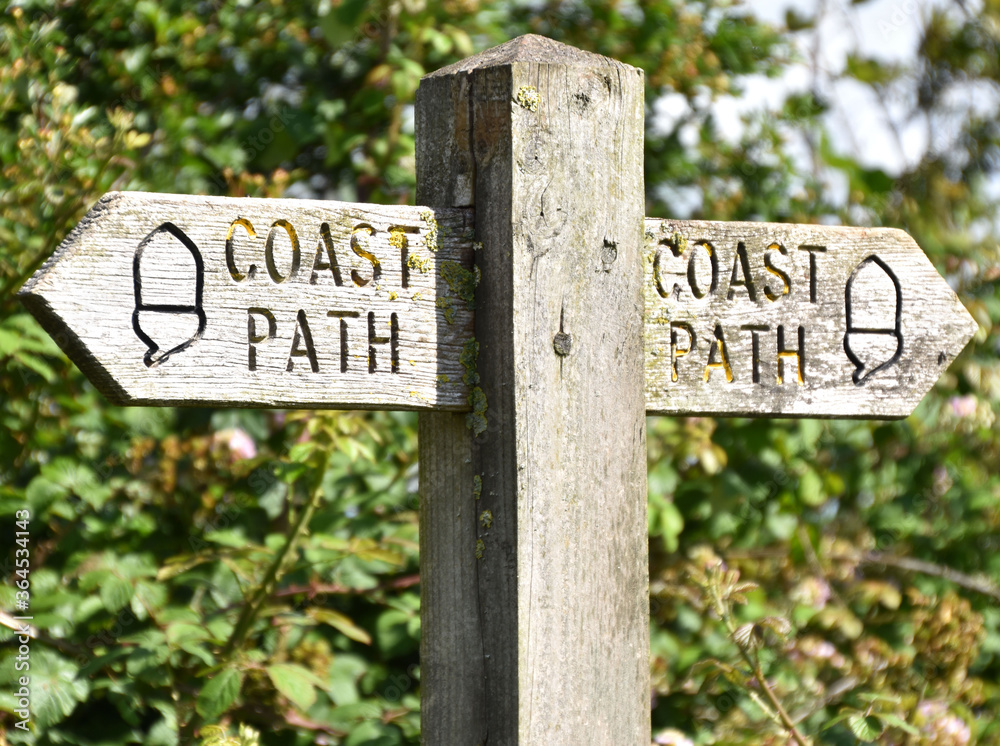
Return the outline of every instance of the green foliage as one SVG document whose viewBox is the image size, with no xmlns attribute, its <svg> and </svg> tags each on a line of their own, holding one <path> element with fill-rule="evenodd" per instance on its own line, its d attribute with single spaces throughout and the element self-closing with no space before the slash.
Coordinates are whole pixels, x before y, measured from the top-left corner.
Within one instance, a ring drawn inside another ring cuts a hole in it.
<svg viewBox="0 0 1000 746">
<path fill-rule="evenodd" d="M 207 726 L 202 729 L 203 738 L 200 746 L 260 746 L 260 733 L 241 723 L 236 736 L 228 736 L 226 729 L 216 726 Z"/>
<path fill-rule="evenodd" d="M 23 0 L 5 9 L 0 24 L 0 532 L 11 537 L 18 509 L 31 511 L 33 735 L 16 730 L 12 623 L 0 627 L 0 743 L 145 744 L 397 744 L 418 742 L 419 630 L 415 417 L 401 414 L 132 409 L 108 406 L 12 297 L 98 197 L 110 189 L 411 202 L 415 148 L 411 104 L 421 74 L 529 30 L 624 60 L 645 70 L 649 105 L 666 92 L 688 102 L 677 127 L 647 132 L 648 214 L 670 216 L 678 189 L 699 195 L 695 217 L 891 225 L 911 231 L 981 324 L 979 334 L 913 416 L 899 423 L 649 419 L 653 722 L 659 743 L 777 744 L 797 737 L 816 743 L 1000 744 L 1000 554 L 997 332 L 1000 310 L 995 190 L 1000 137 L 995 111 L 964 116 L 958 139 L 932 151 L 897 177 L 834 150 L 821 88 L 790 96 L 779 110 L 750 116 L 739 143 L 724 142 L 713 100 L 740 90 L 745 75 L 777 76 L 795 60 L 790 35 L 715 3 L 322 1 L 306 7 L 267 0 L 217 3 Z M 884 98 L 903 86 L 934 136 L 963 84 L 1000 87 L 1000 7 L 990 1 L 977 10 L 928 12 L 918 60 L 901 68 L 853 56 L 842 74 Z M 0 557 L 0 607 L 13 608 L 14 547 Z M 810 167 L 790 155 L 796 137 L 809 146 Z M 846 204 L 829 193 L 831 173 L 847 184 Z M 815 20 L 790 13 L 790 29 L 810 29 Z"/>
</svg>

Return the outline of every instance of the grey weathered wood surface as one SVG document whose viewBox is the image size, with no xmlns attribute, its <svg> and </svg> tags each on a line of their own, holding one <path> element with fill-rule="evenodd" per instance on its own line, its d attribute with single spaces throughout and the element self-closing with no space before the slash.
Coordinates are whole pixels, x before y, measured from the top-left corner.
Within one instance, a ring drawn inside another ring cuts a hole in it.
<svg viewBox="0 0 1000 746">
<path fill-rule="evenodd" d="M 472 264 L 473 241 L 470 211 L 299 200 L 245 199 L 111 192 L 98 203 L 20 293 L 26 305 L 94 383 L 115 403 L 464 410 L 468 398 L 459 356 L 472 331 L 472 313 L 458 286 Z M 138 325 L 160 348 L 151 359 L 196 336 L 188 347 L 149 367 L 144 361 L 150 346 L 138 335 L 132 320 L 137 307 L 135 260 L 139 244 L 144 244 L 138 273 L 143 286 Z M 203 328 L 199 335 L 195 299 L 197 263 L 177 232 L 195 245 L 203 265 Z M 393 356 L 393 314 L 396 320 L 396 352 Z M 296 271 L 293 237 L 299 249 Z M 261 342 L 250 344 L 250 330 Z"/>
<path fill-rule="evenodd" d="M 894 418 L 907 416 L 971 338 L 978 326 L 945 281 L 906 232 L 894 229 L 646 219 L 645 254 L 645 377 L 647 413 L 860 418 Z M 779 334 L 784 352 L 779 359 Z"/>
<path fill-rule="evenodd" d="M 471 456 L 472 438 L 464 415 L 445 412 L 423 412 L 419 413 L 421 629 L 421 731 L 424 744 L 487 744 L 487 710 L 484 650 L 478 600 L 478 560 L 475 553 L 478 520 L 475 473 Z"/>
<path fill-rule="evenodd" d="M 418 431 L 420 475 L 421 671 L 421 735 L 423 744 L 485 745 L 487 741 L 487 712 L 485 663 L 478 594 L 478 561 L 475 551 L 478 534 L 477 476 L 473 463 L 473 439 L 465 415 L 445 412 L 420 412 Z M 467 80 L 423 79 L 416 103 L 417 151 L 417 200 L 426 205 L 471 208 L 474 171 L 469 143 Z"/>
<path fill-rule="evenodd" d="M 435 631 L 421 648 L 424 671 L 472 657 L 485 661 L 485 695 L 475 680 L 447 686 L 454 700 L 426 692 L 421 717 L 428 744 L 644 744 L 649 742 L 648 616 L 645 433 L 642 369 L 643 80 L 639 70 L 538 37 L 528 35 L 425 77 L 417 94 L 417 166 L 422 200 L 436 205 L 476 205 L 476 233 L 485 246 L 476 259 L 483 273 L 477 296 L 476 337 L 480 345 L 479 371 L 488 404 L 485 426 L 469 455 L 482 486 L 478 501 L 459 463 L 450 479 L 441 474 L 421 486 L 424 505 L 447 505 L 444 515 L 424 511 L 423 536 L 446 537 L 475 560 L 479 586 L 471 588 L 466 574 L 443 567 L 444 553 L 421 564 L 441 592 L 423 595 L 427 615 L 478 614 L 480 629 L 466 623 L 452 640 Z M 461 433 L 422 424 L 421 434 L 434 432 L 433 443 L 421 442 L 422 461 L 440 449 L 462 458 Z M 477 712 L 464 718 L 456 709 L 479 706 L 485 696 L 485 734 Z M 469 532 L 468 507 L 478 516 L 477 536 Z M 468 660 L 459 669 L 476 670 Z"/>
</svg>

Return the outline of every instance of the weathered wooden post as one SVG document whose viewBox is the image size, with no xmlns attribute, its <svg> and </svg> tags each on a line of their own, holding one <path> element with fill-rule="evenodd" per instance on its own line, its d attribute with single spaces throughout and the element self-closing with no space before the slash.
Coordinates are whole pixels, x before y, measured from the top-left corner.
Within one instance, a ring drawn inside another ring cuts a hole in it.
<svg viewBox="0 0 1000 746">
<path fill-rule="evenodd" d="M 524 36 L 423 78 L 416 100 L 418 204 L 475 208 L 480 278 L 475 326 L 486 411 L 471 414 L 475 441 L 462 414 L 420 414 L 423 733 L 427 744 L 637 744 L 649 742 L 648 611 L 645 416 L 642 333 L 643 147 L 643 76 L 641 70 L 537 36 Z"/>
</svg>

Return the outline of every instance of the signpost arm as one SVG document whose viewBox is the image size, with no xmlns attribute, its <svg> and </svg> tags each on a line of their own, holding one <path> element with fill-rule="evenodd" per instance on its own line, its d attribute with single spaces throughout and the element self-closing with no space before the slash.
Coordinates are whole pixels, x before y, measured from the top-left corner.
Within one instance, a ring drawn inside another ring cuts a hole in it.
<svg viewBox="0 0 1000 746">
<path fill-rule="evenodd" d="M 635 68 L 538 37 L 527 35 L 433 74 L 422 81 L 416 104 L 418 200 L 433 205 L 475 205 L 481 281 L 476 298 L 476 339 L 480 347 L 478 372 L 488 408 L 471 415 L 477 438 L 448 415 L 421 415 L 423 727 L 426 743 L 555 744 L 648 744 L 649 737 L 648 618 L 645 416 L 642 380 L 643 79 Z M 475 657 L 482 659 L 485 690 L 474 677 L 444 684 L 444 670 L 476 672 Z M 466 570 L 469 557 L 477 583 L 473 588 Z"/>
</svg>

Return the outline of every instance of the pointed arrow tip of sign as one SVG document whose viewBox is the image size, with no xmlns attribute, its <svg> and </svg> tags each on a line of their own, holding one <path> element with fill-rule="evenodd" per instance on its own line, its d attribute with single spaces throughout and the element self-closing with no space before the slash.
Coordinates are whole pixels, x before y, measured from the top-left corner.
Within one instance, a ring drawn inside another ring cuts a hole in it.
<svg viewBox="0 0 1000 746">
<path fill-rule="evenodd" d="M 130 198 L 130 194 L 118 191 L 112 191 L 103 195 L 80 220 L 52 254 L 34 273 L 25 283 L 18 292 L 17 296 L 23 298 L 29 294 L 38 292 L 43 285 L 45 279 L 56 265 L 79 244 L 84 234 L 89 230 L 104 216 L 117 207 L 119 202 Z"/>
<path fill-rule="evenodd" d="M 979 324 L 964 305 L 960 303 L 965 313 L 963 336 L 961 346 L 964 350 L 965 346 L 979 330 Z"/>
<path fill-rule="evenodd" d="M 979 324 L 957 294 L 953 291 L 951 301 L 954 310 L 949 314 L 953 319 L 950 326 L 951 330 L 943 341 L 950 346 L 952 351 L 949 357 L 947 352 L 941 351 L 941 361 L 947 359 L 949 363 L 958 357 L 979 330 Z"/>
<path fill-rule="evenodd" d="M 50 297 L 61 292 L 55 286 L 58 282 L 56 269 L 59 264 L 70 259 L 84 234 L 128 196 L 125 192 L 108 192 L 89 210 L 54 252 L 15 294 L 25 307 L 63 351 L 113 404 L 122 405 L 133 403 L 132 399 L 106 368 L 93 354 L 74 331 L 69 319 L 65 318 L 52 304 Z"/>
<path fill-rule="evenodd" d="M 73 331 L 70 325 L 58 313 L 41 293 L 35 292 L 28 286 L 44 270 L 40 270 L 17 294 L 22 303 L 56 343 L 71 360 L 112 404 L 125 405 L 133 403 L 132 399 L 106 368 L 91 352 L 86 345 Z"/>
</svg>

